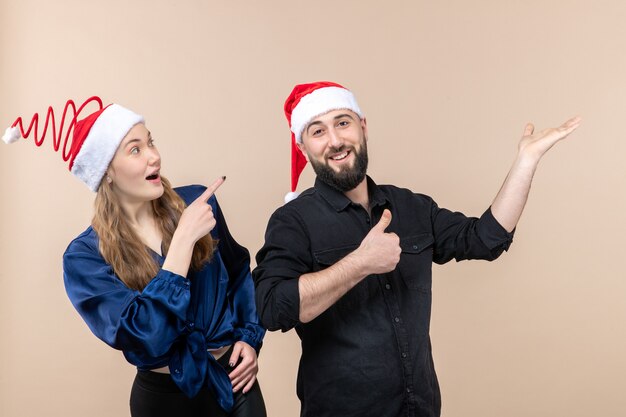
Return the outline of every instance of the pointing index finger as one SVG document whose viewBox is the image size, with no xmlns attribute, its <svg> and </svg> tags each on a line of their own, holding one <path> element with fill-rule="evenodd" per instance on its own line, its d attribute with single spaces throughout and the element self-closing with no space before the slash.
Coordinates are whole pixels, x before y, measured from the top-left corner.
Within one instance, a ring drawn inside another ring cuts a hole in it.
<svg viewBox="0 0 626 417">
<path fill-rule="evenodd" d="M 226 178 L 227 177 L 224 176 L 220 177 L 216 180 L 199 196 L 197 200 L 200 200 L 206 203 L 208 200 L 215 192 L 224 182 Z"/>
</svg>

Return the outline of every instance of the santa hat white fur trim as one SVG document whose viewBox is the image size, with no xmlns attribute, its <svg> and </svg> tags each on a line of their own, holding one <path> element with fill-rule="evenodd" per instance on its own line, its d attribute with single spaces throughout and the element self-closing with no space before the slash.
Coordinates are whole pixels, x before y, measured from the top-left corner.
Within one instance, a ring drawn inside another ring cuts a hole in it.
<svg viewBox="0 0 626 417">
<path fill-rule="evenodd" d="M 74 161 L 71 172 L 84 182 L 95 193 L 118 147 L 122 140 L 134 125 L 145 122 L 143 117 L 117 104 L 111 104 L 100 115 L 93 124 Z"/>
<path fill-rule="evenodd" d="M 342 109 L 347 109 L 352 111 L 362 118 L 362 113 L 353 94 L 348 89 L 332 86 L 317 89 L 301 98 L 299 102 L 293 110 L 291 116 L 291 130 L 294 134 L 297 143 L 302 143 L 302 133 L 311 120 L 330 111 Z"/>
<path fill-rule="evenodd" d="M 3 134 L 2 139 L 6 144 L 10 144 L 13 143 L 17 141 L 21 138 L 21 133 L 18 126 L 13 126 L 15 127 L 10 127 L 6 129 L 4 135 Z"/>
<path fill-rule="evenodd" d="M 299 196 L 299 193 L 297 192 L 289 192 L 285 195 L 284 200 L 285 204 L 295 199 Z"/>
</svg>

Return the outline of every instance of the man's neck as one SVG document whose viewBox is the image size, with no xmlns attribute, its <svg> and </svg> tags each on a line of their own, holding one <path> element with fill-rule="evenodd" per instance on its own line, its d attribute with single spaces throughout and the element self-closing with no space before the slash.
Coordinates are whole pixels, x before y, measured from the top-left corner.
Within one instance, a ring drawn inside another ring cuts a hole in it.
<svg viewBox="0 0 626 417">
<path fill-rule="evenodd" d="M 354 203 L 359 204 L 363 207 L 370 213 L 369 204 L 369 196 L 367 182 L 367 178 L 364 178 L 362 182 L 355 188 L 344 193 L 344 195 Z"/>
</svg>

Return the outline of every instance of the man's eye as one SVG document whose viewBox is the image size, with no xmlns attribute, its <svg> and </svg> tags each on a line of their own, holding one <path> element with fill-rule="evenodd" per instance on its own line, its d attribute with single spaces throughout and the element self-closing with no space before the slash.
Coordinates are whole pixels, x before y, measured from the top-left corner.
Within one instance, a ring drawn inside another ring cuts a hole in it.
<svg viewBox="0 0 626 417">
<path fill-rule="evenodd" d="M 152 147 L 153 145 L 154 147 L 154 140 L 152 139 L 151 138 L 148 142 L 148 146 Z"/>
<path fill-rule="evenodd" d="M 320 129 L 316 129 L 318 130 L 314 130 L 312 134 L 313 136 L 317 136 L 317 135 L 321 134 L 322 130 Z"/>
<path fill-rule="evenodd" d="M 348 121 L 342 120 L 344 121 L 340 121 L 338 124 L 338 125 L 344 127 L 342 126 L 346 126 L 350 123 Z"/>
</svg>

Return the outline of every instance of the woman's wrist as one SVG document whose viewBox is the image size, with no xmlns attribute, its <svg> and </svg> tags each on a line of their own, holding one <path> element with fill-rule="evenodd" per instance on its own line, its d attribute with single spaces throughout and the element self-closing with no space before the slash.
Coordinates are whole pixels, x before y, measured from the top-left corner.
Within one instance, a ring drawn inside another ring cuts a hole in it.
<svg viewBox="0 0 626 417">
<path fill-rule="evenodd" d="M 177 230 L 174 234 L 165 260 L 163 264 L 162 268 L 173 273 L 186 277 L 191 261 L 193 250 L 195 244 L 192 240 L 183 238 L 180 235 Z"/>
</svg>

